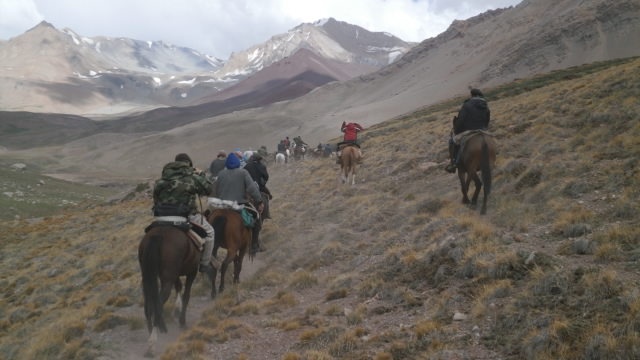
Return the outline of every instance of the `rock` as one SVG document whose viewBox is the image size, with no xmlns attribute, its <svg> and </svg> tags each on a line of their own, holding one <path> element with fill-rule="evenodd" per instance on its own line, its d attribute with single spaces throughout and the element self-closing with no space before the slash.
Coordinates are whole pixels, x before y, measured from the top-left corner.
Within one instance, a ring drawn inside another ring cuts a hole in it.
<svg viewBox="0 0 640 360">
<path fill-rule="evenodd" d="M 27 165 L 23 163 L 15 163 L 10 166 L 11 169 L 15 171 L 24 171 L 27 167 Z"/>
<path fill-rule="evenodd" d="M 455 312 L 453 318 L 454 321 L 462 321 L 467 319 L 468 317 L 467 315 L 459 312 Z"/>
</svg>

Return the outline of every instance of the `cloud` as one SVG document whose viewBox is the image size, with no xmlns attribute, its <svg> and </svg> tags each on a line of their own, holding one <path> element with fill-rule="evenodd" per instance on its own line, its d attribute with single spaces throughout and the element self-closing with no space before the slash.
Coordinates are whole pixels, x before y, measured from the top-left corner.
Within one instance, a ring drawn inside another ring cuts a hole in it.
<svg viewBox="0 0 640 360">
<path fill-rule="evenodd" d="M 36 6 L 32 1 L 16 0 L 0 0 L 0 39 L 6 39 L 21 34 L 41 21 L 44 17 L 39 12 Z"/>
<path fill-rule="evenodd" d="M 19 35 L 44 19 L 60 29 L 69 28 L 82 36 L 97 36 L 124 37 L 141 40 L 162 41 L 191 48 L 224 59 L 234 51 L 239 51 L 268 40 L 271 36 L 285 32 L 304 22 L 310 22 L 329 17 L 363 27 L 368 30 L 388 32 L 406 41 L 420 41 L 437 35 L 446 29 L 453 20 L 469 18 L 491 8 L 504 7 L 517 4 L 520 0 L 453 1 L 447 0 L 329 0 L 306 1 L 292 0 L 120 0 L 100 1 L 96 0 L 0 0 L 0 39 L 6 39 Z"/>
</svg>

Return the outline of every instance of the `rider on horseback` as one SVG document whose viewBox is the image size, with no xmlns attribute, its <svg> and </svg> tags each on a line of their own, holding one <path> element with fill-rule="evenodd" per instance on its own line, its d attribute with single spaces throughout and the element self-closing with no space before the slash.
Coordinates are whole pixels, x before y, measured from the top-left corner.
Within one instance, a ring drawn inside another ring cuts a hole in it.
<svg viewBox="0 0 640 360">
<path fill-rule="evenodd" d="M 357 141 L 357 136 L 358 132 L 365 130 L 360 124 L 354 122 L 346 123 L 344 120 L 341 126 L 341 130 L 344 134 L 343 141 L 338 143 L 336 148 L 337 154 L 337 163 L 340 164 L 341 148 L 347 145 L 352 145 L 358 148 L 360 155 L 360 159 L 362 159 L 362 153 L 360 149 L 360 146 Z"/>
<path fill-rule="evenodd" d="M 162 172 L 162 178 L 156 181 L 153 194 L 154 202 L 154 216 L 178 216 L 188 218 L 189 222 L 201 227 L 205 230 L 207 235 L 203 238 L 205 242 L 200 261 L 200 271 L 210 274 L 213 270 L 210 264 L 214 241 L 214 229 L 197 210 L 196 203 L 196 197 L 200 195 L 209 195 L 212 184 L 201 170 L 194 168 L 190 158 L 185 152 L 175 156 L 175 161 L 164 165 Z"/>
<path fill-rule="evenodd" d="M 247 164 L 244 169 L 248 171 L 253 180 L 257 183 L 260 191 L 263 195 L 262 199 L 264 203 L 263 219 L 271 219 L 269 211 L 269 202 L 273 197 L 270 190 L 265 186 L 269 179 L 269 175 L 266 166 L 262 163 L 263 157 L 259 154 L 254 154 L 249 160 Z"/>
<path fill-rule="evenodd" d="M 453 128 L 450 135 L 449 144 L 450 162 L 445 169 L 448 172 L 455 173 L 459 161 L 458 156 L 460 148 L 460 139 L 463 137 L 459 135 L 466 131 L 473 130 L 487 130 L 489 125 L 490 117 L 490 110 L 482 92 L 478 89 L 470 89 L 471 97 L 464 102 L 458 114 L 453 120 Z"/>
<path fill-rule="evenodd" d="M 307 144 L 302 140 L 300 136 L 297 136 L 293 138 L 294 143 L 296 148 L 300 148 L 304 146 L 307 147 L 308 147 L 308 144 Z"/>
<path fill-rule="evenodd" d="M 258 186 L 249 173 L 249 172 L 240 166 L 240 161 L 235 153 L 230 153 L 225 161 L 226 168 L 219 173 L 216 183 L 216 189 L 215 193 L 217 197 L 223 200 L 235 201 L 239 204 L 246 204 L 252 201 L 259 213 L 262 213 L 264 206 L 261 194 Z M 259 241 L 258 237 L 260 229 L 260 223 L 258 220 L 252 231 L 252 245 L 250 251 L 251 254 L 255 254 L 259 249 Z"/>
<path fill-rule="evenodd" d="M 210 178 L 213 182 L 217 177 L 218 173 L 225 167 L 226 153 L 225 151 L 220 151 L 217 155 L 216 159 L 214 159 L 210 165 L 209 170 L 210 174 Z"/>
</svg>

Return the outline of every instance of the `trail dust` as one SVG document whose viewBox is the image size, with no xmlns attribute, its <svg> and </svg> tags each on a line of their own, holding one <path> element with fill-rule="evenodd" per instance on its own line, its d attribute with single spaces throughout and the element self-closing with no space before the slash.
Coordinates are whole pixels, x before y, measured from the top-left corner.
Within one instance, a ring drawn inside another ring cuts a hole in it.
<svg viewBox="0 0 640 360">
<path fill-rule="evenodd" d="M 149 359 L 144 356 L 147 349 L 147 342 L 149 335 L 145 324 L 141 329 L 132 329 L 125 325 L 116 327 L 95 335 L 96 342 L 104 346 L 104 354 L 96 360 L 108 360 L 112 359 L 125 360 L 134 360 Z M 202 312 L 212 305 L 215 300 L 210 298 L 211 282 L 202 274 L 198 274 L 193 286 L 190 301 L 187 308 L 186 323 L 187 328 L 196 324 L 201 316 Z M 168 346 L 177 340 L 184 330 L 179 325 L 175 316 L 171 314 L 165 313 L 168 329 L 168 333 L 159 333 L 155 351 L 155 358 L 159 358 Z M 264 266 L 264 262 L 260 258 L 260 253 L 252 261 L 245 257 L 240 277 L 241 281 L 254 275 L 258 269 Z M 144 311 L 140 303 L 120 309 L 117 315 L 127 318 L 144 317 Z M 174 290 L 167 302 L 173 309 L 176 297 Z M 227 281 L 224 292 L 232 291 L 234 285 Z M 223 259 L 226 254 L 225 250 L 220 248 L 217 259 Z M 233 271 L 233 264 L 229 264 L 227 274 Z M 217 284 L 219 286 L 219 272 Z"/>
</svg>

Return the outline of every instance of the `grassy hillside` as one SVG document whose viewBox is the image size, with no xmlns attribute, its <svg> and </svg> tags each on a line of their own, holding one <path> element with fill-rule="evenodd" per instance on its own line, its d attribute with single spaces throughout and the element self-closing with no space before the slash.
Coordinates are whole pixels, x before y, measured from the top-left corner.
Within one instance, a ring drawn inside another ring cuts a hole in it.
<svg viewBox="0 0 640 360">
<path fill-rule="evenodd" d="M 243 271 L 241 282 L 207 305 L 202 321 L 192 321 L 177 341 L 169 344 L 161 359 L 587 359 L 631 359 L 640 358 L 640 250 L 640 173 L 640 60 L 605 63 L 518 81 L 498 89 L 486 89 L 492 112 L 492 129 L 499 142 L 498 161 L 487 216 L 462 205 L 457 177 L 443 171 L 449 127 L 460 99 L 430 107 L 368 129 L 363 138 L 364 161 L 355 187 L 337 184 L 337 166 L 329 159 L 312 159 L 278 168 L 270 164 L 273 220 L 266 223 L 262 236 L 268 251 L 258 255 L 265 267 L 249 278 Z M 141 358 L 142 353 L 117 352 L 128 347 L 123 342 L 145 334 L 136 247 L 149 218 L 149 198 L 67 212 L 38 222 L 2 222 L 0 290 L 0 358 L 53 358 L 78 359 Z M 207 284 L 199 280 L 193 296 L 207 296 Z"/>
<path fill-rule="evenodd" d="M 42 175 L 39 170 L 31 164 L 23 169 L 14 169 L 10 166 L 16 163 L 6 161 L 0 161 L 0 219 L 4 220 L 39 217 L 54 215 L 74 207 L 84 207 L 104 200 L 117 194 L 117 190 L 113 188 L 91 186 L 68 182 Z"/>
</svg>

